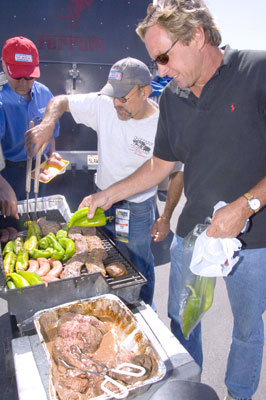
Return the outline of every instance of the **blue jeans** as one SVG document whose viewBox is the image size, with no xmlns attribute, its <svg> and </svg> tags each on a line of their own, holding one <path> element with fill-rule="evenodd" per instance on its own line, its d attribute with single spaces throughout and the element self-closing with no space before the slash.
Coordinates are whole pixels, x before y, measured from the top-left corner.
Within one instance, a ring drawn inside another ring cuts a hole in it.
<svg viewBox="0 0 266 400">
<path fill-rule="evenodd" d="M 141 289 L 140 295 L 144 302 L 152 306 L 155 282 L 154 263 L 154 258 L 151 249 L 151 232 L 155 219 L 155 198 L 154 196 L 143 202 L 137 203 L 122 201 L 114 204 L 110 209 L 106 211 L 106 216 L 115 216 L 115 212 L 116 208 L 126 208 L 130 210 L 129 238 L 129 242 L 125 243 L 115 240 L 115 226 L 114 222 L 108 223 L 103 229 L 112 239 L 120 250 L 146 278 L 147 282 Z"/>
<path fill-rule="evenodd" d="M 266 309 L 266 248 L 261 249 L 252 249 L 242 250 L 239 252 L 240 260 L 232 272 L 225 280 L 234 320 L 232 340 L 227 366 L 225 381 L 229 393 L 234 399 L 241 400 L 250 399 L 258 387 L 260 376 L 264 342 L 264 327 L 262 315 Z"/>
<path fill-rule="evenodd" d="M 169 283 L 168 311 L 168 315 L 171 320 L 171 331 L 190 354 L 201 368 L 202 368 L 203 359 L 201 337 L 201 324 L 199 323 L 191 333 L 189 339 L 185 339 L 182 332 L 179 322 L 179 297 L 181 288 L 182 274 L 183 241 L 183 239 L 175 234 L 170 248 L 171 261 L 171 265 Z"/>
</svg>

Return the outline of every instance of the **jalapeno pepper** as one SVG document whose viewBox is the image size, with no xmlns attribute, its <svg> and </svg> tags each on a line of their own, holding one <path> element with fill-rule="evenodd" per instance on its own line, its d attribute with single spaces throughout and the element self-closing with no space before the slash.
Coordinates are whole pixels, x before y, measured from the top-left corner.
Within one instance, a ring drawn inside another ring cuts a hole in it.
<svg viewBox="0 0 266 400">
<path fill-rule="evenodd" d="M 38 242 L 38 246 L 42 249 L 46 249 L 50 246 L 50 242 L 48 238 L 46 237 L 41 238 Z"/>
<path fill-rule="evenodd" d="M 74 255 L 75 251 L 75 244 L 73 240 L 69 238 L 63 238 L 59 239 L 59 241 L 60 245 L 65 249 L 65 253 L 61 261 L 64 262 L 71 258 Z"/>
<path fill-rule="evenodd" d="M 14 252 L 15 251 L 14 246 L 14 241 L 8 241 L 5 246 L 2 252 L 2 256 L 4 257 L 7 253 L 12 252 Z"/>
<path fill-rule="evenodd" d="M 32 236 L 36 236 L 38 240 L 41 239 L 42 235 L 41 229 L 36 221 L 26 221 L 24 225 L 28 228 L 28 238 Z"/>
<path fill-rule="evenodd" d="M 17 255 L 16 264 L 15 266 L 16 272 L 20 270 L 25 270 L 28 268 L 29 260 L 29 254 L 27 250 L 26 249 L 22 249 L 18 251 Z"/>
<path fill-rule="evenodd" d="M 216 278 L 210 277 L 205 277 L 197 276 L 196 279 L 195 287 L 196 293 L 197 293 L 199 297 L 201 294 L 203 304 L 203 308 L 202 312 L 206 312 L 211 306 L 213 302 L 214 293 L 215 279 Z"/>
<path fill-rule="evenodd" d="M 7 284 L 7 288 L 10 289 L 15 289 L 16 287 L 13 281 L 14 280 L 8 279 L 6 283 Z"/>
<path fill-rule="evenodd" d="M 66 238 L 67 236 L 67 230 L 63 229 L 59 229 L 61 230 L 58 230 L 56 234 L 56 238 L 58 241 L 63 238 Z"/>
<path fill-rule="evenodd" d="M 24 249 L 28 250 L 26 251 L 31 251 L 38 247 L 38 240 L 36 236 L 34 235 L 31 236 L 25 240 L 24 245 Z"/>
<path fill-rule="evenodd" d="M 17 237 L 14 242 L 14 252 L 17 254 L 19 250 L 23 249 L 23 240 L 19 237 Z"/>
<path fill-rule="evenodd" d="M 16 264 L 16 260 L 17 258 L 16 254 L 12 252 L 9 252 L 5 255 L 3 263 L 4 267 L 5 274 L 8 274 L 13 272 Z"/>
<path fill-rule="evenodd" d="M 33 285 L 43 283 L 43 280 L 35 273 L 33 272 L 21 271 L 16 272 L 28 281 L 27 282 L 31 285 Z"/>
<path fill-rule="evenodd" d="M 16 287 L 16 288 L 20 289 L 24 287 L 30 286 L 29 282 L 23 277 L 20 274 L 16 273 L 11 273 L 6 276 L 9 278 L 11 278 L 14 283 Z"/>
<path fill-rule="evenodd" d="M 186 304 L 183 317 L 184 322 L 183 329 L 183 334 L 186 339 L 187 339 L 189 334 L 191 331 L 196 325 L 198 321 L 200 315 L 201 307 L 201 300 L 200 296 L 198 296 L 194 288 L 190 285 L 185 285 L 190 289 L 191 293 L 188 298 Z"/>
<path fill-rule="evenodd" d="M 31 258 L 37 259 L 38 258 L 50 258 L 51 256 L 51 252 L 46 249 L 47 250 L 35 249 L 29 253 Z"/>
<path fill-rule="evenodd" d="M 50 233 L 46 236 L 51 243 L 52 243 L 52 247 L 55 251 L 52 252 L 50 247 L 47 248 L 47 250 L 51 251 L 52 255 L 52 258 L 54 258 L 58 260 L 61 260 L 63 257 L 65 253 L 65 251 L 64 249 L 59 242 L 58 242 L 53 234 Z"/>
</svg>

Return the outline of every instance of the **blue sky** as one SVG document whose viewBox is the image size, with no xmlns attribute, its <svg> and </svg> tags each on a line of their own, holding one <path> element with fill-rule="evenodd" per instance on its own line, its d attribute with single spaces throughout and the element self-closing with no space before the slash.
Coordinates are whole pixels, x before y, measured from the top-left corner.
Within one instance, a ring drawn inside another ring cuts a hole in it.
<svg viewBox="0 0 266 400">
<path fill-rule="evenodd" d="M 222 34 L 223 44 L 230 44 L 231 48 L 246 49 L 255 49 L 266 50 L 266 0 L 205 0 L 205 2 L 212 14 Z"/>
</svg>

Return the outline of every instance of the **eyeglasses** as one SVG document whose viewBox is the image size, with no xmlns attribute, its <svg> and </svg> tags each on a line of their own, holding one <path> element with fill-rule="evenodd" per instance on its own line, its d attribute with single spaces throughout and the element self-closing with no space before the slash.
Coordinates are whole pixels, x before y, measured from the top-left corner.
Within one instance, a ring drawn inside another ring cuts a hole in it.
<svg viewBox="0 0 266 400">
<path fill-rule="evenodd" d="M 12 79 L 18 80 L 25 79 L 27 81 L 33 80 L 35 78 L 31 77 L 20 77 L 18 78 L 14 78 Z"/>
<path fill-rule="evenodd" d="M 115 97 L 115 99 L 117 99 L 122 103 L 126 103 L 133 95 L 134 94 L 138 91 L 136 90 L 139 90 L 139 87 L 137 87 L 137 88 L 130 96 L 126 98 L 127 97 Z"/>
<path fill-rule="evenodd" d="M 169 61 L 169 57 L 168 53 L 174 46 L 178 41 L 178 39 L 176 39 L 171 46 L 166 52 L 159 55 L 154 59 L 154 62 L 158 63 L 156 64 L 166 65 Z"/>
</svg>

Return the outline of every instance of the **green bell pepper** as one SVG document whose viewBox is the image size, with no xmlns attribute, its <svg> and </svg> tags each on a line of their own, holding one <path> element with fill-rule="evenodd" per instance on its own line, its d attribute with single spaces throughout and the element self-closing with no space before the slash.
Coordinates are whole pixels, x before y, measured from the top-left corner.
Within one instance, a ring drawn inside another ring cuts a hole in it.
<svg viewBox="0 0 266 400">
<path fill-rule="evenodd" d="M 102 226 L 106 224 L 106 222 L 107 218 L 105 217 L 104 210 L 100 208 L 96 209 L 94 217 L 90 219 L 87 216 L 89 211 L 89 207 L 85 207 L 76 211 L 71 217 L 67 225 L 69 229 L 72 226 Z"/>
<path fill-rule="evenodd" d="M 66 238 L 68 233 L 67 230 L 63 229 L 59 229 L 61 230 L 58 230 L 56 234 L 56 238 L 58 241 L 63 238 Z"/>
<path fill-rule="evenodd" d="M 16 288 L 20 289 L 24 287 L 30 286 L 29 282 L 23 277 L 20 274 L 16 273 L 11 273 L 7 275 L 7 278 L 11 278 L 14 283 L 16 287 Z"/>
<path fill-rule="evenodd" d="M 27 282 L 31 285 L 33 285 L 43 283 L 43 282 L 42 278 L 37 275 L 37 274 L 33 272 L 21 271 L 16 272 L 28 281 Z"/>
<path fill-rule="evenodd" d="M 63 257 L 65 253 L 65 250 L 57 240 L 55 236 L 51 233 L 50 233 L 46 236 L 52 245 L 53 252 L 51 249 L 51 246 L 46 249 L 52 253 L 52 258 L 59 260 L 61 260 Z"/>
<path fill-rule="evenodd" d="M 51 256 L 51 252 L 46 249 L 46 250 L 39 249 L 35 249 L 29 253 L 31 258 L 37 259 L 38 258 L 50 258 Z"/>
</svg>

